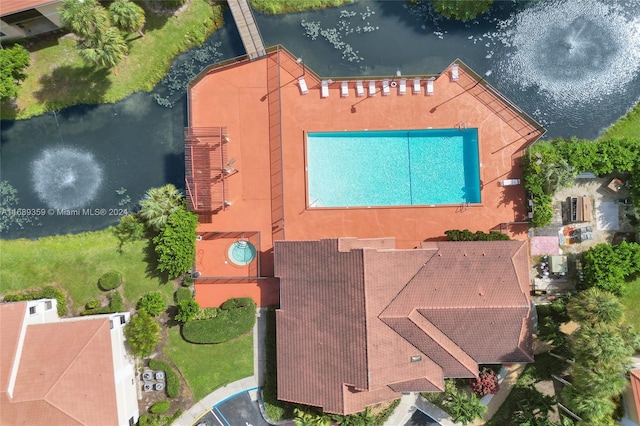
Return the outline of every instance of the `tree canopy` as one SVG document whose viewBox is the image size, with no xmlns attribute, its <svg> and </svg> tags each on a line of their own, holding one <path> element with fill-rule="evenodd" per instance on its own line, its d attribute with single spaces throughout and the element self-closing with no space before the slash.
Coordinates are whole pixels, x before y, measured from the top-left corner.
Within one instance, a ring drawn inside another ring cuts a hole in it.
<svg viewBox="0 0 640 426">
<path fill-rule="evenodd" d="M 109 6 L 109 13 L 112 22 L 117 28 L 126 33 L 130 33 L 138 31 L 142 34 L 141 30 L 145 23 L 145 17 L 144 10 L 134 3 L 128 0 L 117 0 Z"/>
<path fill-rule="evenodd" d="M 17 96 L 20 81 L 23 81 L 26 77 L 24 70 L 29 66 L 30 62 L 29 52 L 20 45 L 16 44 L 10 48 L 0 49 L 0 99 L 5 100 L 13 98 Z"/>
<path fill-rule="evenodd" d="M 167 223 L 153 240 L 158 258 L 158 271 L 167 272 L 170 278 L 175 278 L 189 270 L 193 264 L 195 256 L 195 233 L 198 223 L 198 216 L 192 212 L 188 211 L 183 206 L 171 214 L 167 220 Z"/>
</svg>

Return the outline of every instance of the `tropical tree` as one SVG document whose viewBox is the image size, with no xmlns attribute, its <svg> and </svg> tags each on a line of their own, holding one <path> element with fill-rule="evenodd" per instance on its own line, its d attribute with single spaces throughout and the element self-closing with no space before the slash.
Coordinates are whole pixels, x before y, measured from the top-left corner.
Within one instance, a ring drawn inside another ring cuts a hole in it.
<svg viewBox="0 0 640 426">
<path fill-rule="evenodd" d="M 601 324 L 612 324 L 616 325 L 621 324 L 624 314 L 622 305 L 617 297 L 611 293 L 595 287 L 592 287 L 580 293 L 569 301 L 567 308 L 570 317 L 575 321 L 582 324 L 594 325 Z"/>
<path fill-rule="evenodd" d="M 130 322 L 125 328 L 125 336 L 133 354 L 139 357 L 145 357 L 151 354 L 155 348 L 159 340 L 160 332 L 160 327 L 156 320 L 149 315 L 145 310 L 140 310 L 137 315 L 131 318 Z"/>
<path fill-rule="evenodd" d="M 141 223 L 135 215 L 131 214 L 121 217 L 118 225 L 113 228 L 113 233 L 119 241 L 119 248 L 122 249 L 122 247 L 125 243 L 138 241 L 144 237 L 144 230 L 145 232 L 144 224 Z"/>
<path fill-rule="evenodd" d="M 170 278 L 175 278 L 189 270 L 193 264 L 195 256 L 195 233 L 198 223 L 198 217 L 192 212 L 188 211 L 183 207 L 181 207 L 169 216 L 167 223 L 153 239 L 155 246 L 155 250 L 158 256 L 158 271 L 168 273 Z"/>
<path fill-rule="evenodd" d="M 487 410 L 487 406 L 483 405 L 480 400 L 476 395 L 470 395 L 463 391 L 459 391 L 453 394 L 452 394 L 446 404 L 449 412 L 454 422 L 466 425 L 481 417 Z"/>
<path fill-rule="evenodd" d="M 93 38 L 105 32 L 109 26 L 109 21 L 107 11 L 95 0 L 63 0 L 61 7 L 59 9 L 60 18 L 62 23 L 78 36 L 84 38 Z"/>
<path fill-rule="evenodd" d="M 13 47 L 9 48 L 0 49 L 0 99 L 5 100 L 17 97 L 19 82 L 27 78 L 23 71 L 30 65 L 30 59 L 29 52 L 20 45 L 16 43 Z"/>
<path fill-rule="evenodd" d="M 160 292 L 149 292 L 143 296 L 138 302 L 137 306 L 139 310 L 144 310 L 149 314 L 154 317 L 159 315 L 166 309 L 167 305 L 165 298 Z"/>
<path fill-rule="evenodd" d="M 118 63 L 122 61 L 125 56 L 128 52 L 128 48 L 126 43 L 119 31 L 114 27 L 108 27 L 107 29 L 83 40 L 79 45 L 79 52 L 80 57 L 89 63 L 99 67 L 110 68 L 115 67 Z"/>
<path fill-rule="evenodd" d="M 183 197 L 174 185 L 169 184 L 162 187 L 149 189 L 144 198 L 140 201 L 141 209 L 139 215 L 147 224 L 151 228 L 157 231 L 163 228 L 166 224 L 170 215 L 178 210 L 184 205 L 184 201 Z"/>
<path fill-rule="evenodd" d="M 294 408 L 294 414 L 295 416 L 293 421 L 296 426 L 330 426 L 330 421 L 326 416 L 310 413 L 298 408 Z"/>
<path fill-rule="evenodd" d="M 111 18 L 111 21 L 117 28 L 126 33 L 137 32 L 142 36 L 144 36 L 142 29 L 145 23 L 145 14 L 143 9 L 134 3 L 128 0 L 117 0 L 109 6 L 109 14 Z"/>
</svg>

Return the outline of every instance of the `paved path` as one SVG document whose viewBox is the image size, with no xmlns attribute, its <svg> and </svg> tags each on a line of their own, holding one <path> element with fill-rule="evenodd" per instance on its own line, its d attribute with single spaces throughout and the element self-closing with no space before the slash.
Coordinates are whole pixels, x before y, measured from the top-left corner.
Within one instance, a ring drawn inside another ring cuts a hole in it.
<svg viewBox="0 0 640 426">
<path fill-rule="evenodd" d="M 231 383 L 227 385 L 217 389 L 196 403 L 188 410 L 187 410 L 172 424 L 176 426 L 190 426 L 220 402 L 232 396 L 247 390 L 253 389 L 264 384 L 265 358 L 263 343 L 266 327 L 266 323 L 263 309 L 258 307 L 257 314 L 257 319 L 253 329 L 254 359 L 254 375 Z"/>
<path fill-rule="evenodd" d="M 491 400 L 487 404 L 488 409 L 482 419 L 471 424 L 475 426 L 486 424 L 484 423 L 492 418 L 511 392 L 513 387 L 524 370 L 526 364 L 513 364 L 507 369 L 507 373 L 504 379 L 500 384 L 500 388 L 496 394 L 492 396 Z"/>
</svg>

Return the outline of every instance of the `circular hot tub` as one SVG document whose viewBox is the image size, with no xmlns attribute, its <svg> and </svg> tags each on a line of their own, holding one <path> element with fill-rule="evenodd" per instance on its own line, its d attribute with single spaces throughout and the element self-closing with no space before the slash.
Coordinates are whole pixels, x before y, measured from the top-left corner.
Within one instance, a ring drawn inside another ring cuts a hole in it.
<svg viewBox="0 0 640 426">
<path fill-rule="evenodd" d="M 231 244 L 227 252 L 227 256 L 230 262 L 238 266 L 244 266 L 249 264 L 255 259 L 257 254 L 256 249 L 254 245 L 248 241 L 244 240 L 239 240 Z"/>
</svg>

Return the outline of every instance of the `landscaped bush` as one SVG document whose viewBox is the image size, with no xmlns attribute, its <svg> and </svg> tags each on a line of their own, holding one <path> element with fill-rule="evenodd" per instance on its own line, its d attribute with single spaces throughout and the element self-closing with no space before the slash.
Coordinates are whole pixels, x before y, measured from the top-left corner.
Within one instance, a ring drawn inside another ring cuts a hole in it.
<svg viewBox="0 0 640 426">
<path fill-rule="evenodd" d="M 221 309 L 217 308 L 201 308 L 192 318 L 192 320 L 201 320 L 212 319 L 217 317 Z"/>
<path fill-rule="evenodd" d="M 488 234 L 482 231 L 477 231 L 474 233 L 467 229 L 463 230 L 449 230 L 445 231 L 445 235 L 447 236 L 449 241 L 491 241 L 510 240 L 510 237 L 507 235 L 497 231 L 490 231 Z"/>
<path fill-rule="evenodd" d="M 146 294 L 139 300 L 137 305 L 138 309 L 144 310 L 152 316 L 157 316 L 166 310 L 167 306 L 166 301 L 162 293 L 158 292 L 151 292 Z"/>
<path fill-rule="evenodd" d="M 81 316 L 90 315 L 107 314 L 125 311 L 124 302 L 121 295 L 118 291 L 115 290 L 110 292 L 108 296 L 109 300 L 109 305 L 104 307 L 99 307 L 99 301 L 94 301 L 98 303 L 98 307 L 94 308 L 87 308 L 85 311 L 81 312 Z"/>
<path fill-rule="evenodd" d="M 47 286 L 40 290 L 31 291 L 26 293 L 10 294 L 4 296 L 4 302 L 13 302 L 34 300 L 43 299 L 56 299 L 57 303 L 57 311 L 59 316 L 65 316 L 67 312 L 66 294 L 61 290 L 51 286 Z"/>
<path fill-rule="evenodd" d="M 186 287 L 192 287 L 194 283 L 194 281 L 192 277 L 190 275 L 186 275 L 183 279 L 182 281 L 182 285 Z"/>
<path fill-rule="evenodd" d="M 193 294 L 190 288 L 181 287 L 176 290 L 175 294 L 176 302 L 180 302 L 184 300 L 192 300 L 193 298 Z"/>
<path fill-rule="evenodd" d="M 150 369 L 164 371 L 166 380 L 166 391 L 167 395 L 171 398 L 175 398 L 179 395 L 180 389 L 180 381 L 177 374 L 170 364 L 160 360 L 154 359 L 150 359 L 148 365 Z"/>
<path fill-rule="evenodd" d="M 94 299 L 87 302 L 86 307 L 87 310 L 98 308 L 100 305 L 100 301 L 95 299 Z"/>
<path fill-rule="evenodd" d="M 215 318 L 207 320 L 191 321 L 184 324 L 182 328 L 182 335 L 185 340 L 194 343 L 221 343 L 230 340 L 250 331 L 255 323 L 255 303 L 251 305 L 228 310 L 221 310 Z"/>
<path fill-rule="evenodd" d="M 137 315 L 132 318 L 130 322 L 125 328 L 125 336 L 133 354 L 139 357 L 145 357 L 151 354 L 155 348 L 160 338 L 160 327 L 156 320 L 145 311 L 141 310 Z"/>
<path fill-rule="evenodd" d="M 586 287 L 597 287 L 603 290 L 609 291 L 618 296 L 622 295 L 627 291 L 625 278 L 640 271 L 640 244 L 624 242 L 614 247 L 607 243 L 601 243 L 595 246 L 583 253 L 584 270 L 584 282 Z"/>
<path fill-rule="evenodd" d="M 100 277 L 98 281 L 98 287 L 104 291 L 107 291 L 115 289 L 121 285 L 122 281 L 122 276 L 119 272 L 115 271 L 109 271 Z"/>
<path fill-rule="evenodd" d="M 159 233 L 153 239 L 157 255 L 158 267 L 159 272 L 166 272 L 171 279 L 179 276 L 189 270 L 193 263 L 195 255 L 195 231 L 198 224 L 198 219 L 197 215 L 181 206 L 168 217 L 166 225 L 160 229 Z"/>
<path fill-rule="evenodd" d="M 170 402 L 167 400 L 163 400 L 155 403 L 151 406 L 149 411 L 152 413 L 157 414 L 162 414 L 169 410 L 170 406 Z"/>
<path fill-rule="evenodd" d="M 474 393 L 479 396 L 483 396 L 497 393 L 499 389 L 499 378 L 497 374 L 492 370 L 485 368 L 483 368 L 479 375 L 477 379 L 470 380 L 471 388 Z"/>
<path fill-rule="evenodd" d="M 226 301 L 221 305 L 220 309 L 225 310 L 231 310 L 237 308 L 245 307 L 250 306 L 256 306 L 252 298 L 244 297 L 246 298 L 231 298 Z"/>
<path fill-rule="evenodd" d="M 199 305 L 197 303 L 194 299 L 189 299 L 177 302 L 177 312 L 174 319 L 179 322 L 186 323 L 192 319 L 196 315 L 200 309 Z"/>
</svg>

